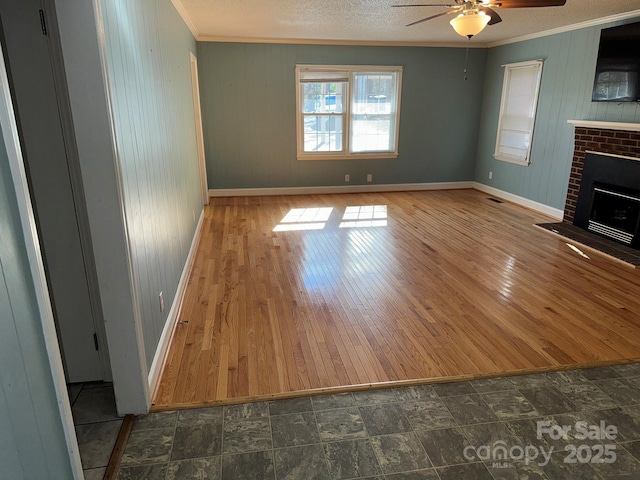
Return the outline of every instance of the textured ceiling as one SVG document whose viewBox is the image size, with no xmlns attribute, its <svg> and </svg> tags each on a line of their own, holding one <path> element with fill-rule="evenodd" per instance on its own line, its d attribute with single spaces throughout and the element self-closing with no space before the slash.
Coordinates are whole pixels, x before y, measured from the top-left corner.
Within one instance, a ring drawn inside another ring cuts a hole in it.
<svg viewBox="0 0 640 480">
<path fill-rule="evenodd" d="M 445 11 L 440 7 L 390 8 L 394 4 L 424 2 L 413 0 L 173 0 L 182 14 L 188 18 L 199 39 L 258 41 L 309 41 L 426 43 L 466 43 L 465 39 L 457 35 L 448 23 L 449 15 L 406 28 L 407 23 Z M 564 7 L 506 9 L 498 11 L 503 19 L 502 23 L 488 27 L 473 39 L 473 43 L 485 45 L 615 15 L 633 12 L 640 18 L 640 0 L 568 0 Z M 440 3 L 440 0 L 426 0 L 424 3 Z M 445 4 L 454 2 L 445 0 L 441 2 Z"/>
</svg>

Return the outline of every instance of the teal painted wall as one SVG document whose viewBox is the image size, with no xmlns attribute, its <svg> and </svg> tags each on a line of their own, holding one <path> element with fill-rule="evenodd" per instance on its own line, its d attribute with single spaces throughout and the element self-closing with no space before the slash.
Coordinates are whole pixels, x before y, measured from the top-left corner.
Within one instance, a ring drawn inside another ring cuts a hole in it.
<svg viewBox="0 0 640 480">
<path fill-rule="evenodd" d="M 21 227 L 15 189 L 12 180 L 4 140 L 0 136 L 0 477 L 8 479 L 72 479 L 70 462 L 59 412 L 43 335 L 35 291 Z"/>
<path fill-rule="evenodd" d="M 147 367 L 150 367 L 175 294 L 202 209 L 196 146 L 189 52 L 196 50 L 195 40 L 169 0 L 103 0 L 102 5 L 106 37 L 108 80 L 114 116 L 117 151 L 124 187 L 124 203 L 134 276 L 142 322 Z M 164 294 L 165 311 L 160 313 L 159 292 Z"/>
<path fill-rule="evenodd" d="M 487 60 L 485 87 L 475 177 L 477 181 L 558 209 L 564 208 L 573 151 L 574 128 L 566 120 L 575 119 L 640 123 L 640 105 L 632 103 L 622 104 L 591 102 L 591 96 L 601 29 L 623 22 L 618 22 L 511 44 L 490 49 Z M 545 58 L 538 109 L 531 155 L 531 166 L 525 167 L 500 161 L 493 158 L 503 82 L 503 64 L 534 59 Z M 488 171 L 493 171 L 493 180 L 488 179 Z"/>
<path fill-rule="evenodd" d="M 470 49 L 468 82 L 463 79 L 465 49 L 439 48 L 338 46 L 219 43 L 198 42 L 198 60 L 200 88 L 209 188 L 241 188 L 344 185 L 344 174 L 351 174 L 351 184 L 365 184 L 367 173 L 371 173 L 376 184 L 395 184 L 421 182 L 467 181 L 473 179 L 484 75 L 486 49 Z M 399 65 L 404 68 L 403 79 L 398 158 L 381 160 L 300 161 L 296 160 L 295 91 L 294 66 L 298 64 Z"/>
</svg>

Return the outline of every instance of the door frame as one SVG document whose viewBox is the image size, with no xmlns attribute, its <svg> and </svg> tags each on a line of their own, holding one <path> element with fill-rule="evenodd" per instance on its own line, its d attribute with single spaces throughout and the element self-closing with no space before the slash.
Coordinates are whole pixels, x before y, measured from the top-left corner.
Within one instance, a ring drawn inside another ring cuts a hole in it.
<svg viewBox="0 0 640 480">
<path fill-rule="evenodd" d="M 12 27 L 5 30 L 4 56 L 10 84 L 10 88 L 20 136 L 25 143 L 21 144 L 33 207 L 40 236 L 40 245 L 48 281 L 57 332 L 67 381 L 112 380 L 112 375 L 90 228 L 70 101 L 54 0 L 23 0 L 20 6 L 7 3 L 3 10 L 12 21 Z M 29 162 L 30 146 L 40 143 L 38 137 L 48 132 L 47 138 L 55 144 L 56 173 L 63 184 L 60 197 L 54 202 L 65 221 L 65 229 L 55 227 L 54 216 L 38 212 L 40 206 L 51 203 L 45 197 L 48 188 L 60 188 L 51 184 L 47 187 L 33 179 L 41 179 L 47 156 L 42 150 Z M 70 278 L 76 288 L 70 290 L 65 282 L 64 266 L 56 258 L 67 258 L 73 262 L 73 274 Z M 34 79 L 28 89 L 48 91 L 46 102 L 34 100 L 33 93 L 20 84 L 26 75 Z M 20 45 L 36 44 L 36 58 Z M 67 314 L 79 298 L 82 306 L 72 314 Z M 64 243 L 72 244 L 74 249 L 66 251 L 58 245 Z M 47 29 L 46 35 L 42 35 L 39 21 L 44 21 Z M 31 136 L 23 137 L 22 127 L 31 132 Z M 82 333 L 81 341 L 74 332 L 77 326 Z M 53 248 L 51 258 L 47 258 L 49 247 Z M 56 295 L 58 289 L 63 289 L 59 300 Z"/>
<path fill-rule="evenodd" d="M 202 201 L 204 205 L 209 205 L 209 200 L 208 185 L 205 154 L 203 132 L 200 97 L 198 74 L 197 58 L 193 52 L 190 52 L 190 60 L 192 87 L 192 93 L 196 134 L 196 138 L 200 179 L 201 187 Z"/>
<path fill-rule="evenodd" d="M 36 224 L 27 182 L 26 173 L 10 92 L 8 79 L 2 46 L 0 44 L 0 88 L 2 92 L 0 96 L 0 122 L 4 138 L 19 211 L 21 224 L 35 292 L 46 351 L 59 412 L 74 480 L 80 480 L 84 478 L 75 429 L 70 405 L 51 303 L 49 296 L 45 271 L 38 240 Z"/>
<path fill-rule="evenodd" d="M 68 92 L 58 25 L 55 8 L 53 0 L 41 0 L 48 20 L 47 25 L 51 31 L 49 38 L 49 50 L 53 79 L 56 90 L 57 102 L 68 167 L 81 247 L 93 324 L 97 341 L 103 381 L 112 382 L 112 376 L 106 331 L 102 309 L 91 235 L 79 157 L 75 136 Z"/>
</svg>

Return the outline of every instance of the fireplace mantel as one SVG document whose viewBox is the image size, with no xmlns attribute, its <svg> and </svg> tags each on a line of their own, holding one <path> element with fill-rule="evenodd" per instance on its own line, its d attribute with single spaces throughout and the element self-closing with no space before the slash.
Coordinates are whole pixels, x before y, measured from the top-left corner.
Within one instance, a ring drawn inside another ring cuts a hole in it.
<svg viewBox="0 0 640 480">
<path fill-rule="evenodd" d="M 577 127 L 589 128 L 594 129 L 614 130 L 633 131 L 640 132 L 640 123 L 630 123 L 612 122 L 602 121 L 580 120 L 568 120 L 567 122 Z"/>
</svg>

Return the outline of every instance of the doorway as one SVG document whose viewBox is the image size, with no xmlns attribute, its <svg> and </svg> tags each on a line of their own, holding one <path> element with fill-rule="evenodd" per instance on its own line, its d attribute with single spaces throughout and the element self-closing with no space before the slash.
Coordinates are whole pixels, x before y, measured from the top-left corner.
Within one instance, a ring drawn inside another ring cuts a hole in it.
<svg viewBox="0 0 640 480">
<path fill-rule="evenodd" d="M 91 242 L 83 191 L 72 128 L 67 128 L 64 118 L 68 118 L 64 72 L 56 42 L 54 17 L 47 18 L 46 8 L 37 0 L 26 0 L 22 2 L 2 2 L 0 35 L 5 52 L 10 87 L 36 220 L 59 343 L 67 382 L 110 381 L 111 377 L 99 296 L 92 258 Z"/>
</svg>

